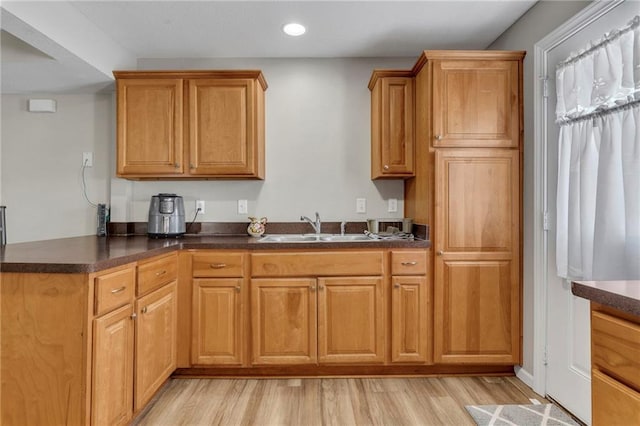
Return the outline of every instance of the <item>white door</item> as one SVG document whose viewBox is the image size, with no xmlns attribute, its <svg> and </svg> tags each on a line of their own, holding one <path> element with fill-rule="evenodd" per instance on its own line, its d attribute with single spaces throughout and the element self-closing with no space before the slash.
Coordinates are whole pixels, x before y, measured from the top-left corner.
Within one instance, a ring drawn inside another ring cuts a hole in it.
<svg viewBox="0 0 640 426">
<path fill-rule="evenodd" d="M 636 14 L 640 13 L 640 3 L 636 1 L 626 1 L 559 45 L 549 52 L 547 73 L 549 77 L 548 86 L 548 98 L 547 135 L 548 139 L 547 164 L 547 210 L 550 214 L 548 237 L 547 308 L 546 394 L 586 423 L 591 424 L 590 336 L 589 301 L 571 295 L 570 282 L 558 278 L 556 271 L 555 230 L 555 220 L 557 176 L 557 145 L 559 128 L 555 123 L 555 65 L 565 59 L 573 52 L 586 46 L 589 41 L 601 39 L 604 33 L 627 24 Z"/>
</svg>

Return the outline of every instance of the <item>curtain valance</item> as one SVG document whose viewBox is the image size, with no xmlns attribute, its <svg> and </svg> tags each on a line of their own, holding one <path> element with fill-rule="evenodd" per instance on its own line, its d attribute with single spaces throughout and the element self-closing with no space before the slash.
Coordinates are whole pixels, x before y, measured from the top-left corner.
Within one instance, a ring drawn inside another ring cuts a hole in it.
<svg viewBox="0 0 640 426">
<path fill-rule="evenodd" d="M 583 49 L 571 55 L 564 61 L 558 64 L 556 71 L 556 92 L 557 96 L 556 117 L 559 124 L 566 124 L 591 114 L 604 112 L 640 100 L 640 16 L 636 16 L 627 26 L 607 33 L 603 38 L 591 43 Z"/>
</svg>

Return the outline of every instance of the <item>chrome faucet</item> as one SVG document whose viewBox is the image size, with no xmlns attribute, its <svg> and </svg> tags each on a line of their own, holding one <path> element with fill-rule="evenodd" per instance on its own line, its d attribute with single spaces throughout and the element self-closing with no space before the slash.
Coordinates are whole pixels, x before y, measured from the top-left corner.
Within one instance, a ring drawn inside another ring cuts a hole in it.
<svg viewBox="0 0 640 426">
<path fill-rule="evenodd" d="M 305 216 L 300 216 L 300 220 L 308 222 L 313 228 L 317 236 L 321 233 L 321 222 L 320 217 L 318 212 L 316 212 L 315 215 L 315 222 L 313 221 L 309 218 Z"/>
<path fill-rule="evenodd" d="M 347 223 L 346 221 L 342 221 L 340 225 L 340 228 L 341 236 L 344 236 L 345 232 L 345 228 Z"/>
</svg>

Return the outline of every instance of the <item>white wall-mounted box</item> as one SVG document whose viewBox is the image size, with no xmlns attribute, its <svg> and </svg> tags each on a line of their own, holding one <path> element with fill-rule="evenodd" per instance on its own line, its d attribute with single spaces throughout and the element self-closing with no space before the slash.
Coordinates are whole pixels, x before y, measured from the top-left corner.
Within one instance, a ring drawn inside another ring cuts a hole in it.
<svg viewBox="0 0 640 426">
<path fill-rule="evenodd" d="M 48 112 L 52 113 L 56 112 L 57 106 L 56 101 L 51 99 L 29 99 L 28 104 L 28 112 Z"/>
</svg>

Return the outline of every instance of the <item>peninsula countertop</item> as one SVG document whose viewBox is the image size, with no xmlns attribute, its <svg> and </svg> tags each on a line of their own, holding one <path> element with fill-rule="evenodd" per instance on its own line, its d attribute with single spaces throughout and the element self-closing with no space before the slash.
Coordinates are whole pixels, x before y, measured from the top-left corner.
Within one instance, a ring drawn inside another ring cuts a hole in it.
<svg viewBox="0 0 640 426">
<path fill-rule="evenodd" d="M 625 280 L 621 281 L 572 281 L 572 293 L 575 295 L 603 305 L 608 306 L 633 315 L 640 316 L 640 280 Z"/>
<path fill-rule="evenodd" d="M 176 239 L 155 239 L 144 236 L 120 236 L 108 237 L 86 236 L 31 242 L 10 244 L 3 247 L 0 252 L 0 272 L 38 273 L 87 273 L 99 271 L 113 267 L 181 249 L 261 250 L 289 250 L 293 249 L 308 250 L 411 248 L 429 248 L 431 245 L 429 240 L 379 240 L 368 242 L 322 242 L 300 243 L 264 243 L 253 237 L 228 235 L 209 235 L 205 236 L 187 236 Z"/>
</svg>

